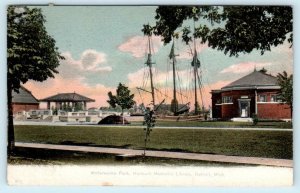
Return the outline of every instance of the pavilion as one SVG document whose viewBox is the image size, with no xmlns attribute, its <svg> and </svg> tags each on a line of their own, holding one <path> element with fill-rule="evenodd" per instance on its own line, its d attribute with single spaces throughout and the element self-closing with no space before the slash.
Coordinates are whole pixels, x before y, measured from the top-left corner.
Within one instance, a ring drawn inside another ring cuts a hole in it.
<svg viewBox="0 0 300 193">
<path fill-rule="evenodd" d="M 86 104 L 88 103 L 86 102 L 95 102 L 95 100 L 76 93 L 75 92 L 73 93 L 60 93 L 53 96 L 48 97 L 40 100 L 42 102 L 47 102 L 47 109 L 50 109 L 51 107 L 51 102 L 55 103 L 55 107 L 60 110 L 65 106 L 75 107 L 76 105 L 81 103 L 83 106 L 83 110 L 86 110 L 87 108 Z"/>
</svg>

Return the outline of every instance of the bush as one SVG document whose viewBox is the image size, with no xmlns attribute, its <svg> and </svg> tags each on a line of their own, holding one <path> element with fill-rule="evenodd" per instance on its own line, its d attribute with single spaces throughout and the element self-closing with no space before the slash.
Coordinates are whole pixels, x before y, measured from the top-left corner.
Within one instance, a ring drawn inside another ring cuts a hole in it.
<svg viewBox="0 0 300 193">
<path fill-rule="evenodd" d="M 252 116 L 253 125 L 257 125 L 258 121 L 258 119 L 257 114 L 253 113 Z"/>
</svg>

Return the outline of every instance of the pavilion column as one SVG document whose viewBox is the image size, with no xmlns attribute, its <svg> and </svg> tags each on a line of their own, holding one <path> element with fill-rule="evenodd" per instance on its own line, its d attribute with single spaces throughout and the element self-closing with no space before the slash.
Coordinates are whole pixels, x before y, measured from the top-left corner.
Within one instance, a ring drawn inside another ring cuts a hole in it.
<svg viewBox="0 0 300 193">
<path fill-rule="evenodd" d="M 87 106 L 86 102 L 83 102 L 84 108 L 83 106 L 83 110 L 86 110 Z"/>
<path fill-rule="evenodd" d="M 60 105 L 59 102 L 56 102 L 55 105 L 58 110 L 60 109 Z"/>
<path fill-rule="evenodd" d="M 50 110 L 50 101 L 47 101 L 47 109 Z"/>
</svg>

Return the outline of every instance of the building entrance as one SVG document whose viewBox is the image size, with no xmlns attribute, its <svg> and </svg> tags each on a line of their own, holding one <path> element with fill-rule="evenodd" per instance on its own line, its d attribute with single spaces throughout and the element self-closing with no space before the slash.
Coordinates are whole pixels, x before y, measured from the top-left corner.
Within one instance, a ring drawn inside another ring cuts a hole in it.
<svg viewBox="0 0 300 193">
<path fill-rule="evenodd" d="M 250 117 L 250 99 L 239 99 L 239 109 L 240 117 Z"/>
</svg>

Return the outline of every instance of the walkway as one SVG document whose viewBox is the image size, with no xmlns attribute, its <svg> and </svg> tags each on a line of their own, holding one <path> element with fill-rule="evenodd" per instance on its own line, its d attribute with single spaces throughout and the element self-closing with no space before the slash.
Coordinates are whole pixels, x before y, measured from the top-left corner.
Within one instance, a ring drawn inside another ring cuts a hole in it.
<svg viewBox="0 0 300 193">
<path fill-rule="evenodd" d="M 293 168 L 293 160 L 281 159 L 266 158 L 254 157 L 230 156 L 222 155 L 204 154 L 192 153 L 172 152 L 166 151 L 160 151 L 146 150 L 146 156 L 152 157 L 169 158 L 205 161 L 217 162 L 230 163 L 245 164 L 264 165 L 269 166 L 288 167 Z M 18 147 L 36 148 L 43 149 L 51 149 L 56 150 L 75 151 L 86 152 L 101 153 L 105 153 L 119 155 L 140 156 L 145 152 L 142 150 L 116 148 L 95 147 L 85 146 L 61 145 L 46 144 L 28 143 L 17 142 L 14 144 Z"/>
</svg>

